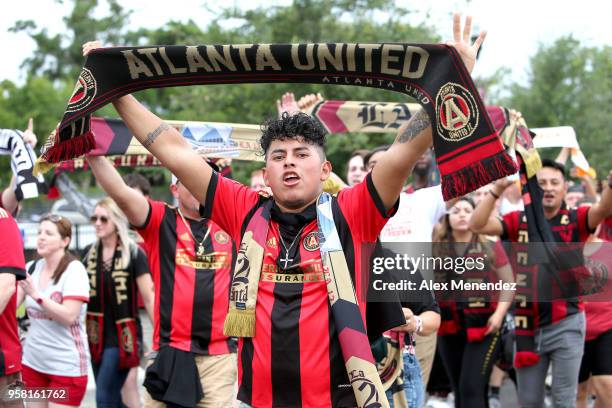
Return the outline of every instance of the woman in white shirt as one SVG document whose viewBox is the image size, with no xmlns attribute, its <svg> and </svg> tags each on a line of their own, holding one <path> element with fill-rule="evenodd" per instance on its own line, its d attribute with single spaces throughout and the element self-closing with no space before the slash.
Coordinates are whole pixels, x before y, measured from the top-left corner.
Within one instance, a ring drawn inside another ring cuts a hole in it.
<svg viewBox="0 0 612 408">
<path fill-rule="evenodd" d="M 27 263 L 28 277 L 19 284 L 19 305 L 25 300 L 26 309 L 31 323 L 26 340 L 23 355 L 23 380 L 28 388 L 34 387 L 54 391 L 46 395 L 44 401 L 29 403 L 29 407 L 66 406 L 79 406 L 86 392 L 87 380 L 87 363 L 89 356 L 87 338 L 84 327 L 84 319 L 90 288 L 87 273 L 84 266 L 68 250 L 72 234 L 70 221 L 58 215 L 51 214 L 43 217 L 40 223 L 37 240 L 37 252 L 41 259 Z"/>
</svg>

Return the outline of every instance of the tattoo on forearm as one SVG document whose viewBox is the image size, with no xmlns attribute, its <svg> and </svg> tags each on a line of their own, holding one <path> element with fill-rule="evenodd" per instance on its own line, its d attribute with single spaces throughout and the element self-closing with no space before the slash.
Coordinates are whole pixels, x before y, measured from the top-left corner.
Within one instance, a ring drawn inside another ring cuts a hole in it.
<svg viewBox="0 0 612 408">
<path fill-rule="evenodd" d="M 397 136 L 396 141 L 403 144 L 412 140 L 424 130 L 431 124 L 428 114 L 426 113 L 424 109 L 420 109 L 408 123 L 405 129 Z"/>
<path fill-rule="evenodd" d="M 142 143 L 143 147 L 147 148 L 147 149 L 153 144 L 155 140 L 162 132 L 168 130 L 170 125 L 166 124 L 168 123 L 162 122 L 158 127 L 151 132 L 147 134 L 147 136 L 145 139 Z"/>
</svg>

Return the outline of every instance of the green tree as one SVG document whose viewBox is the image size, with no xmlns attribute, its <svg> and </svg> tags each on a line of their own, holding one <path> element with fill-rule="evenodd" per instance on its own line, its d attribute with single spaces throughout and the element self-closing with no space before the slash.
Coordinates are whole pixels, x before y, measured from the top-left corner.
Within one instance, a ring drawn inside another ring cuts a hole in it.
<svg viewBox="0 0 612 408">
<path fill-rule="evenodd" d="M 128 24 L 130 12 L 124 10 L 117 0 L 106 0 L 105 5 L 108 5 L 108 15 L 99 18 L 95 17 L 101 6 L 98 0 L 75 0 L 73 9 L 69 15 L 63 18 L 66 30 L 51 36 L 45 28 L 39 29 L 33 20 L 23 20 L 17 21 L 10 31 L 17 32 L 26 32 L 35 42 L 37 47 L 32 57 L 28 58 L 23 62 L 22 67 L 30 74 L 41 74 L 53 80 L 62 79 L 68 79 L 75 81 L 82 65 L 83 59 L 81 46 L 84 42 L 96 39 L 100 40 L 107 44 L 117 44 L 122 42 L 124 31 Z M 61 0 L 56 1 L 62 4 Z"/>
<path fill-rule="evenodd" d="M 597 170 L 600 176 L 606 175 L 612 167 L 612 158 L 608 149 L 612 139 L 609 129 L 612 103 L 612 47 L 606 45 L 600 48 L 583 46 L 580 41 L 569 35 L 558 39 L 549 46 L 540 46 L 538 52 L 531 58 L 529 76 L 526 84 L 513 83 L 509 88 L 511 96 L 502 101 L 504 105 L 521 111 L 530 127 L 572 126 L 576 132 L 579 143 L 590 164 Z M 547 149 L 543 152 L 546 157 L 553 157 L 558 153 L 553 149 Z"/>
<path fill-rule="evenodd" d="M 223 9 L 209 25 L 200 30 L 192 21 L 186 23 L 172 22 L 163 27 L 152 30 L 142 29 L 128 34 L 127 39 L 133 44 L 167 44 L 196 43 L 204 44 L 316 42 L 438 42 L 439 38 L 433 29 L 423 24 L 411 25 L 406 22 L 408 11 L 395 7 L 393 1 L 385 0 L 296 0 L 288 6 L 262 7 L 246 11 L 233 8 Z M 303 84 L 246 84 L 152 90 L 138 94 L 141 99 L 160 114 L 171 115 L 173 119 L 202 120 L 241 123 L 261 123 L 263 119 L 276 116 L 275 102 L 285 91 L 291 91 L 298 95 L 320 92 L 328 99 L 406 101 L 405 95 L 372 89 L 344 86 L 326 86 Z M 337 174 L 344 174 L 346 162 L 351 151 L 358 148 L 369 148 L 392 141 L 393 135 L 331 135 L 328 140 L 328 157 L 334 163 Z M 235 178 L 247 182 L 250 171 L 260 163 L 235 166 Z"/>
</svg>

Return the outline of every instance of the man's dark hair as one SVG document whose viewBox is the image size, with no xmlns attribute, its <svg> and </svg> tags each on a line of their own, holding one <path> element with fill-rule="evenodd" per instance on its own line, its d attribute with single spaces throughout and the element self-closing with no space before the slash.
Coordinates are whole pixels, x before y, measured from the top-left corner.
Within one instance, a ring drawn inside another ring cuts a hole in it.
<svg viewBox="0 0 612 408">
<path fill-rule="evenodd" d="M 564 180 L 566 180 L 566 174 L 565 169 L 563 165 L 553 160 L 549 159 L 542 159 L 542 168 L 548 167 L 551 168 L 555 169 L 561 172 L 562 175 Z"/>
<path fill-rule="evenodd" d="M 262 135 L 260 141 L 261 148 L 266 156 L 271 143 L 275 140 L 302 139 L 307 143 L 318 146 L 324 151 L 326 142 L 326 133 L 322 126 L 307 114 L 300 112 L 291 116 L 287 112 L 283 112 L 280 119 L 268 119 L 262 126 Z"/>
<path fill-rule="evenodd" d="M 150 196 L 151 190 L 151 185 L 148 179 L 139 173 L 134 172 L 128 174 L 124 176 L 124 181 L 129 187 L 133 188 L 138 189 L 146 196 Z"/>
<path fill-rule="evenodd" d="M 367 166 L 371 158 L 377 153 L 387 151 L 390 147 L 390 145 L 382 145 L 375 148 L 365 155 L 364 160 L 364 167 L 368 167 Z"/>
</svg>

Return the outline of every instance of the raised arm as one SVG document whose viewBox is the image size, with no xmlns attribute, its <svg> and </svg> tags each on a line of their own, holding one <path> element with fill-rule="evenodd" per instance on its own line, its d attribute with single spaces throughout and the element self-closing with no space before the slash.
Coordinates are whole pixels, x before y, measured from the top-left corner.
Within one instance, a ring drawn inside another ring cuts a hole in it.
<svg viewBox="0 0 612 408">
<path fill-rule="evenodd" d="M 6 306 L 12 297 L 16 290 L 16 284 L 15 286 L 16 278 L 13 273 L 6 273 L 0 272 L 0 314 L 2 314 Z"/>
<path fill-rule="evenodd" d="M 492 187 L 475 208 L 469 221 L 469 227 L 472 232 L 480 234 L 501 236 L 503 232 L 503 227 L 500 220 L 491 216 L 497 199 L 502 195 L 504 191 L 513 182 L 503 178 L 494 182 Z"/>
<path fill-rule="evenodd" d="M 141 104 L 133 96 L 129 95 L 114 100 L 113 105 L 136 139 L 168 168 L 187 188 L 199 202 L 203 202 L 205 197 L 212 174 L 212 169 L 191 147 L 178 131 L 163 121 Z M 101 47 L 100 43 L 96 41 L 83 44 L 83 55 L 87 55 L 91 50 Z"/>
<path fill-rule="evenodd" d="M 411 173 L 416 162 L 432 143 L 432 131 L 430 119 L 425 111 L 421 110 L 414 115 L 409 122 L 401 127 L 393 144 L 384 154 L 384 158 L 379 161 L 372 171 L 372 179 L 378 193 L 387 209 L 391 208 L 395 203 L 407 178 Z M 461 28 L 461 17 L 458 13 L 453 18 L 453 33 L 454 41 L 448 43 L 456 48 L 469 72 L 474 68 L 477 53 L 487 33 L 482 32 L 472 45 L 470 44 L 471 16 L 466 18 L 463 30 Z"/>
<path fill-rule="evenodd" d="M 141 194 L 127 185 L 113 165 L 104 157 L 96 156 L 89 156 L 87 159 L 94 175 L 99 184 L 102 188 L 117 204 L 126 215 L 130 224 L 139 227 L 143 226 L 147 219 L 149 205 L 146 198 Z"/>
<path fill-rule="evenodd" d="M 11 178 L 9 186 L 1 192 L 1 201 L 4 208 L 11 214 L 15 214 L 19 203 L 15 194 L 16 182 L 16 178 L 14 174 Z M 37 137 L 33 131 L 33 118 L 29 118 L 28 124 L 27 128 L 23 132 L 22 136 L 24 142 L 28 144 L 33 148 L 35 148 L 37 141 Z"/>
<path fill-rule="evenodd" d="M 590 229 L 594 229 L 606 218 L 612 214 L 612 171 L 610 171 L 608 175 L 607 182 L 607 186 L 605 186 L 601 196 L 601 200 L 597 203 L 590 207 L 588 214 L 588 223 Z"/>
</svg>

